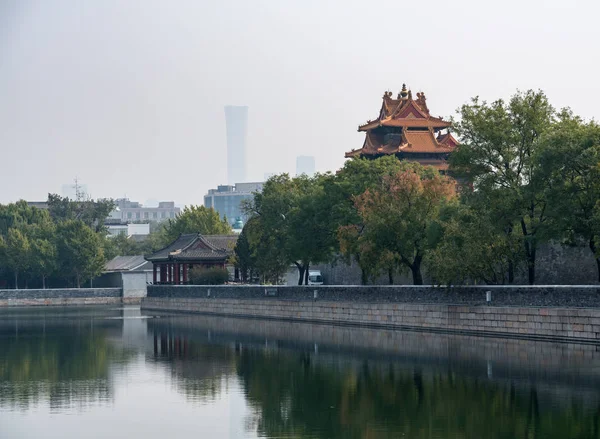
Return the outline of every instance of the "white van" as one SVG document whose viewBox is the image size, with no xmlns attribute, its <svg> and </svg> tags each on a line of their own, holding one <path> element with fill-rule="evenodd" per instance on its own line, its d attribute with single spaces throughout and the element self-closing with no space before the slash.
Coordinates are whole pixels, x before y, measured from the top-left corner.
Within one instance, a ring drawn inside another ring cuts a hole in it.
<svg viewBox="0 0 600 439">
<path fill-rule="evenodd" d="M 308 283 L 308 285 L 323 285 L 323 278 L 321 272 L 318 270 L 309 270 Z"/>
</svg>

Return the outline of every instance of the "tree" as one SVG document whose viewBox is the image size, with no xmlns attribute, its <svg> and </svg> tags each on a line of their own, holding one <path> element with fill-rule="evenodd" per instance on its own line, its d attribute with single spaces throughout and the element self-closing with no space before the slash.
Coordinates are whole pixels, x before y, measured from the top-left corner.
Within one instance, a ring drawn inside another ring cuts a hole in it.
<svg viewBox="0 0 600 439">
<path fill-rule="evenodd" d="M 82 198 L 74 200 L 54 194 L 48 194 L 48 211 L 55 222 L 70 220 L 79 220 L 98 233 L 105 231 L 104 223 L 106 219 L 114 209 L 115 205 L 112 199 L 100 199 L 95 201 L 87 198 Z"/>
<path fill-rule="evenodd" d="M 507 104 L 501 99 L 489 104 L 474 97 L 470 104 L 463 105 L 459 111 L 460 119 L 454 126 L 462 143 L 451 157 L 451 170 L 472 183 L 475 191 L 481 192 L 494 201 L 504 220 L 502 225 L 509 240 L 512 234 L 519 234 L 528 271 L 529 284 L 534 284 L 536 254 L 539 243 L 551 238 L 548 218 L 549 186 L 549 170 L 541 166 L 539 160 L 545 146 L 542 138 L 555 124 L 555 112 L 544 93 L 530 90 L 523 93 L 516 93 Z"/>
<path fill-rule="evenodd" d="M 484 282 L 488 284 L 505 284 L 509 279 L 510 266 L 518 262 L 521 254 L 519 237 L 515 235 L 507 235 L 503 229 L 496 225 L 497 218 L 491 208 L 482 206 L 475 208 L 468 204 L 455 204 L 444 210 L 440 217 L 442 228 L 442 237 L 436 248 L 431 251 L 427 259 L 427 264 L 430 274 L 437 284 L 447 285 Z"/>
<path fill-rule="evenodd" d="M 256 274 L 256 258 L 253 254 L 248 237 L 248 228 L 244 226 L 236 242 L 234 250 L 234 255 L 231 262 L 238 268 L 242 282 L 252 281 L 253 274 Z"/>
<path fill-rule="evenodd" d="M 311 177 L 304 175 L 291 179 L 287 173 L 268 179 L 261 193 L 256 193 L 253 198 L 245 207 L 251 218 L 256 220 L 253 226 L 254 231 L 248 242 L 254 247 L 253 253 L 259 258 L 267 257 L 272 263 L 277 259 L 276 265 L 296 265 L 299 274 L 298 285 L 308 284 L 308 271 L 311 263 L 326 262 L 331 256 L 335 247 L 335 229 L 329 217 L 330 206 L 324 187 L 324 181 L 333 177 L 329 175 L 318 175 Z M 267 253 L 255 251 L 258 246 L 263 246 L 266 238 L 278 249 Z"/>
<path fill-rule="evenodd" d="M 552 201 L 549 215 L 553 220 L 552 224 L 555 228 L 557 236 L 561 236 L 566 242 L 574 242 L 583 239 L 596 259 L 598 270 L 598 279 L 600 283 L 600 224 L 596 218 L 600 193 L 600 125 L 594 122 L 586 123 L 568 111 L 563 111 L 559 116 L 559 120 L 545 138 L 546 147 L 540 158 L 541 166 L 551 170 L 551 191 Z"/>
<path fill-rule="evenodd" d="M 15 289 L 18 289 L 19 274 L 27 270 L 29 262 L 30 252 L 31 246 L 28 237 L 18 228 L 14 227 L 9 229 L 6 238 L 2 242 L 2 252 L 5 266 L 14 274 Z"/>
<path fill-rule="evenodd" d="M 390 268 L 390 258 L 386 254 L 373 251 L 373 246 L 361 238 L 364 228 L 354 202 L 355 197 L 365 192 L 365 190 L 381 187 L 385 177 L 394 175 L 405 167 L 396 157 L 388 156 L 374 160 L 360 159 L 356 158 L 345 162 L 344 167 L 330 180 L 324 180 L 324 190 L 328 197 L 329 213 L 329 221 L 337 232 L 337 247 L 345 261 L 349 262 L 354 258 L 360 266 L 362 283 L 366 284 L 369 278 L 374 279 L 382 269 L 388 270 L 388 276 L 391 277 Z"/>
<path fill-rule="evenodd" d="M 204 206 L 186 206 L 182 212 L 174 219 L 169 219 L 164 227 L 163 238 L 166 245 L 176 239 L 182 234 L 199 233 L 205 235 L 220 235 L 231 234 L 232 230 L 231 226 L 226 219 L 221 219 L 218 213 L 212 208 L 208 208 Z"/>
<path fill-rule="evenodd" d="M 57 227 L 57 248 L 60 271 L 64 274 L 74 277 L 78 289 L 81 285 L 81 279 L 90 279 L 100 274 L 104 267 L 104 254 L 100 236 L 87 226 L 83 221 L 70 219 L 59 223 Z"/>
<path fill-rule="evenodd" d="M 380 253 L 388 253 L 387 257 L 396 256 L 400 264 L 411 270 L 414 284 L 419 285 L 423 283 L 421 268 L 423 260 L 430 249 L 434 247 L 439 228 L 439 213 L 444 204 L 451 202 L 456 198 L 454 181 L 437 173 L 432 173 L 415 163 L 402 162 L 403 170 L 392 176 L 385 177 L 382 186 L 377 189 L 369 189 L 355 198 L 355 205 L 364 225 L 363 238 Z"/>
</svg>

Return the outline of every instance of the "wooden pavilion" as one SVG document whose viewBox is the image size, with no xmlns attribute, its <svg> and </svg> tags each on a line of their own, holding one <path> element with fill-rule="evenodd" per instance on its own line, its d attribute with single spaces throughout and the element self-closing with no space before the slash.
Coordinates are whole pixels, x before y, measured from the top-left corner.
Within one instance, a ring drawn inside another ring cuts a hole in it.
<svg viewBox="0 0 600 439">
<path fill-rule="evenodd" d="M 153 284 L 187 284 L 189 280 L 189 270 L 198 266 L 208 268 L 215 267 L 226 268 L 229 259 L 232 254 L 239 235 L 213 235 L 185 234 L 178 237 L 175 241 L 164 248 L 144 258 L 153 265 Z"/>
</svg>

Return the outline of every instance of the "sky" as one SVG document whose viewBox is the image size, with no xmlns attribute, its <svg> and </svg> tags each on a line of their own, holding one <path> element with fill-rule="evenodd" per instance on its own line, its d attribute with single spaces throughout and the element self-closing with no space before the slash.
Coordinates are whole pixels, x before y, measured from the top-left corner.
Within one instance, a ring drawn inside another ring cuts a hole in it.
<svg viewBox="0 0 600 439">
<path fill-rule="evenodd" d="M 478 0 L 430 1 L 380 0 L 376 2 L 345 0 L 0 0 L 0 204 L 17 200 L 43 200 L 77 178 L 95 198 L 125 196 L 133 200 L 174 200 L 178 205 L 202 204 L 205 191 L 227 181 L 224 105 L 248 105 L 247 172 L 249 181 L 261 181 L 265 173 L 294 172 L 297 155 L 314 155 L 318 171 L 335 171 L 343 165 L 345 152 L 362 146 L 363 138 L 357 126 L 377 116 L 385 90 L 396 94 L 405 82 L 414 92 L 424 91 L 432 115 L 450 117 L 474 95 L 486 100 L 507 99 L 518 90 L 542 89 L 556 108 L 568 106 L 587 120 L 600 117 L 600 47 L 600 3 L 596 0 L 530 0 L 491 2 Z"/>
</svg>

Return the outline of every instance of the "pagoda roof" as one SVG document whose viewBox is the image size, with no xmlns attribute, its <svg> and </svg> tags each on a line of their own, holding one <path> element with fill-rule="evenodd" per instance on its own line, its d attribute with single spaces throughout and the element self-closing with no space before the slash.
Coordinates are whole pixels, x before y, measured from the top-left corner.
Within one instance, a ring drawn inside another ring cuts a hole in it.
<svg viewBox="0 0 600 439">
<path fill-rule="evenodd" d="M 459 144 L 457 140 L 453 137 L 451 133 L 448 131 L 447 133 L 441 134 L 441 133 L 438 135 L 436 140 L 441 144 L 444 145 L 454 148 Z"/>
<path fill-rule="evenodd" d="M 144 259 L 151 262 L 184 261 L 199 261 L 197 262 L 209 261 L 226 260 L 233 252 L 234 247 L 238 239 L 238 235 L 212 235 L 190 234 L 185 234 L 179 236 L 176 240 L 167 246 L 148 256 Z"/>
<path fill-rule="evenodd" d="M 365 141 L 362 148 L 346 153 L 345 157 L 388 155 L 402 153 L 410 154 L 413 153 L 451 153 L 456 147 L 452 145 L 439 143 L 434 134 L 432 128 L 425 130 L 403 130 L 401 136 L 397 137 L 392 137 L 385 141 L 384 135 L 375 133 L 371 131 L 366 133 Z"/>
<path fill-rule="evenodd" d="M 413 99 L 410 91 L 406 92 L 405 87 L 396 100 L 391 97 L 391 92 L 384 92 L 382 105 L 377 119 L 362 125 L 357 129 L 360 131 L 369 131 L 380 126 L 391 127 L 428 127 L 440 129 L 450 127 L 451 123 L 444 120 L 440 117 L 431 116 L 428 109 L 424 93 L 417 93 L 417 99 Z"/>
</svg>

